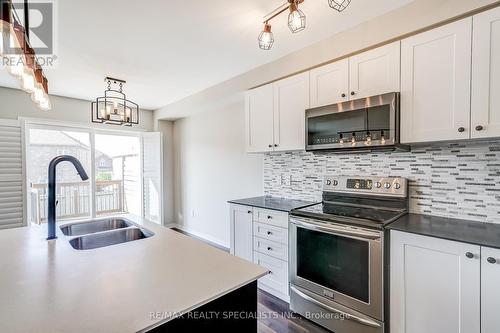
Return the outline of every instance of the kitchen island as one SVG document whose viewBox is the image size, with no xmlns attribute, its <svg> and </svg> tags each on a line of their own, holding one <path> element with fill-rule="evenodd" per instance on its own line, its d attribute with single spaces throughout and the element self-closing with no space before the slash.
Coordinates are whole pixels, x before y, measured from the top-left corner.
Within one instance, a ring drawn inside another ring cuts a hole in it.
<svg viewBox="0 0 500 333">
<path fill-rule="evenodd" d="M 265 269 L 171 230 L 148 222 L 139 218 L 132 218 L 133 222 L 154 233 L 152 237 L 90 250 L 76 250 L 67 242 L 70 238 L 62 234 L 58 225 L 56 240 L 47 241 L 47 227 L 34 226 L 0 231 L 0 295 L 0 332 L 138 332 L 167 329 L 171 332 L 180 332 L 194 321 L 195 325 L 207 324 L 208 315 L 217 316 L 213 309 L 220 311 L 216 319 L 225 318 L 229 323 L 239 319 L 233 317 L 240 311 L 256 311 L 256 280 L 269 272 Z M 200 313 L 192 312 L 200 308 Z"/>
</svg>

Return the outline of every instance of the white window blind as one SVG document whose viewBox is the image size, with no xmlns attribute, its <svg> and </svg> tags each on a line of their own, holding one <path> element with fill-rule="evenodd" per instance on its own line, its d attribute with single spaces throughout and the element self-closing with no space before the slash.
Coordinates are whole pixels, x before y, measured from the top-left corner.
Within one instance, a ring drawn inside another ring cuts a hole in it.
<svg viewBox="0 0 500 333">
<path fill-rule="evenodd" d="M 19 121 L 0 120 L 0 229 L 24 226 L 24 206 L 23 183 L 23 158 L 22 135 L 21 127 Z"/>
<path fill-rule="evenodd" d="M 162 135 L 158 132 L 143 133 L 143 187 L 144 207 L 143 214 L 146 219 L 159 224 L 163 224 L 162 217 L 162 163 L 163 158 L 162 145 Z"/>
</svg>

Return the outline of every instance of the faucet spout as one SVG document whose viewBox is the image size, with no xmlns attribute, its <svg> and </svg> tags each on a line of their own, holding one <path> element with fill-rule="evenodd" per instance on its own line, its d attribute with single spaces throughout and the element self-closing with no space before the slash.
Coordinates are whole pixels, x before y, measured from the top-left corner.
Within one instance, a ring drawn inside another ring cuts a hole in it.
<svg viewBox="0 0 500 333">
<path fill-rule="evenodd" d="M 60 162 L 67 161 L 72 163 L 83 181 L 88 180 L 88 176 L 82 165 L 79 160 L 72 156 L 68 155 L 63 155 L 55 157 L 49 164 L 48 171 L 48 236 L 47 240 L 56 239 L 56 185 L 56 167 Z"/>
</svg>

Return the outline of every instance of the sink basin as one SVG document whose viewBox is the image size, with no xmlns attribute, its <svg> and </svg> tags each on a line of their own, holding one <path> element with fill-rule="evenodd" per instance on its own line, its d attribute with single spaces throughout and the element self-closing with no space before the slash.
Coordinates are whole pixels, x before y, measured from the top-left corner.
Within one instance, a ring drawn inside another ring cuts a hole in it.
<svg viewBox="0 0 500 333">
<path fill-rule="evenodd" d="M 106 219 L 94 221 L 82 222 L 61 226 L 60 228 L 63 234 L 67 236 L 77 236 L 96 233 L 110 230 L 126 228 L 132 226 L 133 224 L 125 219 L 119 218 L 109 218 L 111 219 Z"/>
<path fill-rule="evenodd" d="M 134 241 L 146 238 L 153 236 L 153 233 L 143 229 L 135 228 L 120 229 L 111 231 L 91 234 L 82 236 L 72 239 L 69 242 L 72 247 L 77 250 L 87 250 Z"/>
</svg>

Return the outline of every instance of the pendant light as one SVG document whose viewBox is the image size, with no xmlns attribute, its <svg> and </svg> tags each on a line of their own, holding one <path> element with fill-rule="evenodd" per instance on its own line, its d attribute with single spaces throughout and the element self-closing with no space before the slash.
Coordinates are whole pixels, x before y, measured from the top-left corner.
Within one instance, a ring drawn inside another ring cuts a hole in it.
<svg viewBox="0 0 500 333">
<path fill-rule="evenodd" d="M 296 33 L 301 31 L 305 29 L 306 25 L 306 18 L 304 13 L 298 8 L 298 4 L 296 0 L 292 0 L 292 1 L 289 6 L 290 12 L 288 16 L 288 26 L 292 33 Z"/>
<path fill-rule="evenodd" d="M 91 104 L 92 122 L 97 123 L 102 123 L 115 125 L 130 126 L 139 124 L 139 105 L 127 99 L 125 94 L 123 91 L 123 86 L 126 82 L 126 81 L 109 77 L 105 77 L 105 81 L 107 84 L 107 90 L 105 90 L 103 97 L 99 97 Z M 113 87 L 118 85 L 118 88 Z"/>
<path fill-rule="evenodd" d="M 341 12 L 346 9 L 349 5 L 351 1 L 352 0 L 328 0 L 329 4 L 330 7 L 338 11 L 339 12 Z"/>
<path fill-rule="evenodd" d="M 273 34 L 271 30 L 271 25 L 266 22 L 264 25 L 263 31 L 260 34 L 258 38 L 259 43 L 259 47 L 264 50 L 269 50 L 272 46 L 274 42 L 274 38 Z"/>
<path fill-rule="evenodd" d="M 48 82 L 38 61 L 35 53 L 29 42 L 29 18 L 28 1 L 24 0 L 24 26 L 20 24 L 20 20 L 15 14 L 11 0 L 0 0 L 0 34 L 2 39 L 0 41 L 0 55 L 7 70 L 11 75 L 17 78 L 20 82 L 21 89 L 30 94 L 31 98 L 41 110 L 51 110 L 51 105 L 48 93 Z"/>
</svg>

